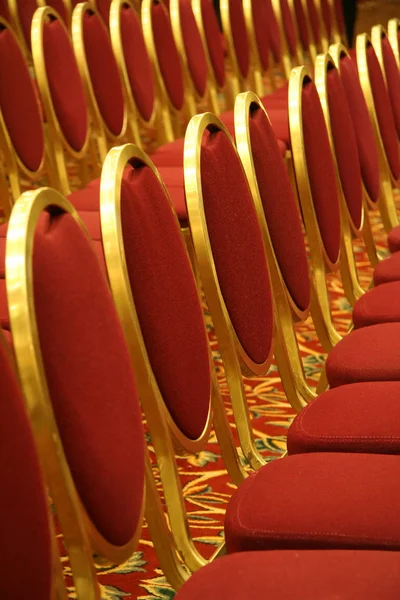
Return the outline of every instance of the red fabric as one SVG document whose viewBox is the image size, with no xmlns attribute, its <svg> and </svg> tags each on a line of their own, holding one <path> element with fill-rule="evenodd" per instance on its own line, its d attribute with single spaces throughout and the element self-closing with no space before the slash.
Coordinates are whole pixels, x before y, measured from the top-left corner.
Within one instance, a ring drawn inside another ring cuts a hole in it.
<svg viewBox="0 0 400 600">
<path fill-rule="evenodd" d="M 2 275 L 0 279 L 0 326 L 4 329 L 10 329 L 9 312 L 8 307 L 7 294 L 5 280 Z"/>
<path fill-rule="evenodd" d="M 228 138 L 221 132 L 206 133 L 203 137 L 201 149 L 201 180 L 205 214 L 214 262 L 222 294 L 231 320 L 239 340 L 247 353 L 254 362 L 261 364 L 268 358 L 271 347 L 273 326 L 273 309 L 270 286 L 263 243 L 254 206 L 242 166 Z"/>
<path fill-rule="evenodd" d="M 184 177 L 183 166 L 179 167 L 160 167 L 159 172 L 163 181 L 167 188 L 173 206 L 180 222 L 185 225 L 187 224 L 187 211 L 184 186 Z"/>
<path fill-rule="evenodd" d="M 86 10 L 83 20 L 83 36 L 86 58 L 95 97 L 102 117 L 109 130 L 117 137 L 123 129 L 125 107 L 122 84 L 108 33 L 99 15 Z"/>
<path fill-rule="evenodd" d="M 100 203 L 99 205 L 100 197 L 100 177 L 90 182 L 87 187 L 81 190 L 77 190 L 68 196 L 68 200 L 74 205 L 77 210 L 90 211 L 99 211 Z"/>
<path fill-rule="evenodd" d="M 18 16 L 20 23 L 24 39 L 27 46 L 30 51 L 31 47 L 31 27 L 33 16 L 38 6 L 37 0 L 25 0 L 22 2 L 17 3 Z"/>
<path fill-rule="evenodd" d="M 294 0 L 294 5 L 299 35 L 302 46 L 305 51 L 308 51 L 310 43 L 310 38 L 308 28 L 309 24 L 308 19 L 305 13 L 302 0 Z"/>
<path fill-rule="evenodd" d="M 282 53 L 281 44 L 280 33 L 278 24 L 271 0 L 265 0 L 264 5 L 267 19 L 266 22 L 266 29 L 268 40 L 269 45 L 275 61 L 278 62 L 281 60 Z"/>
<path fill-rule="evenodd" d="M 19 44 L 9 29 L 1 29 L 0 34 L 0 108 L 12 142 L 19 157 L 28 169 L 35 171 L 39 168 L 44 152 L 44 141 L 40 110 L 35 91 L 30 75 Z"/>
<path fill-rule="evenodd" d="M 400 322 L 400 305 L 399 301 L 400 295 L 400 280 L 378 286 L 369 290 L 361 297 L 358 300 L 354 306 L 352 315 L 354 327 L 358 328 L 380 323 L 389 322 Z"/>
<path fill-rule="evenodd" d="M 46 70 L 53 106 L 62 131 L 67 141 L 74 150 L 80 151 L 85 143 L 88 130 L 88 115 L 85 91 L 69 36 L 62 23 L 56 19 L 45 23 L 43 33 L 43 44 Z"/>
<path fill-rule="evenodd" d="M 391 282 L 396 281 L 400 281 L 400 254 L 394 253 L 393 255 L 377 264 L 374 270 L 373 277 L 375 285 L 378 286 L 382 284 Z"/>
<path fill-rule="evenodd" d="M 250 64 L 250 49 L 245 20 L 242 2 L 241 0 L 229 0 L 229 8 L 230 22 L 235 53 L 240 73 L 244 78 L 248 77 Z"/>
<path fill-rule="evenodd" d="M 121 195 L 121 213 L 124 244 L 131 287 L 146 348 L 153 371 L 162 395 L 174 422 L 185 435 L 193 439 L 197 439 L 205 428 L 210 399 L 210 366 L 207 339 L 203 317 L 195 282 L 177 220 L 164 193 L 157 180 L 148 167 L 134 168 L 130 167 L 125 172 Z"/>
<path fill-rule="evenodd" d="M 210 60 L 217 83 L 221 87 L 223 87 L 225 82 L 225 60 L 223 47 L 220 43 L 220 32 L 216 14 L 213 5 L 212 0 L 201 0 L 201 8 L 204 31 Z"/>
<path fill-rule="evenodd" d="M 357 143 L 351 116 L 344 88 L 337 69 L 333 68 L 328 71 L 327 76 L 327 88 L 330 119 L 336 157 L 341 183 L 345 199 L 352 221 L 357 229 L 361 226 L 363 210 L 362 204 L 363 200 L 363 194 L 360 164 L 357 147 Z"/>
<path fill-rule="evenodd" d="M 283 25 L 284 30 L 290 55 L 293 56 L 296 54 L 297 44 L 297 37 L 296 30 L 292 14 L 287 0 L 280 0 L 281 10 Z"/>
<path fill-rule="evenodd" d="M 400 323 L 384 323 L 356 329 L 347 335 L 330 351 L 326 363 L 326 371 L 328 380 L 331 387 L 364 381 L 400 381 L 400 346 L 398 341 L 400 334 Z"/>
<path fill-rule="evenodd" d="M 331 10 L 329 4 L 329 0 L 321 0 L 321 14 L 327 35 L 328 39 L 328 41 L 331 40 L 332 28 L 332 21 Z"/>
<path fill-rule="evenodd" d="M 379 127 L 388 162 L 392 173 L 395 179 L 400 178 L 400 167 L 399 150 L 393 113 L 383 76 L 379 63 L 372 45 L 369 45 L 367 49 L 367 57 L 368 69 L 370 80 Z"/>
<path fill-rule="evenodd" d="M 175 600 L 218 600 L 230 598 L 237 600 L 246 600 L 257 598 L 279 598 L 279 600 L 303 600 L 309 598 L 315 600 L 325 600 L 332 598 L 343 600 L 397 600 L 400 581 L 400 560 L 397 553 L 378 551 L 309 551 L 301 552 L 288 550 L 284 551 L 250 552 L 240 553 L 224 557 L 212 562 L 192 575 L 175 596 Z"/>
<path fill-rule="evenodd" d="M 310 24 L 314 42 L 318 46 L 321 40 L 321 31 L 319 17 L 315 4 L 315 0 L 306 0 L 308 12 L 308 17 Z"/>
<path fill-rule="evenodd" d="M 347 98 L 349 108 L 352 119 L 355 132 L 362 176 L 365 187 L 371 201 L 377 202 L 379 197 L 380 181 L 380 176 L 379 157 L 375 137 L 364 96 L 361 87 L 355 61 L 346 56 L 341 59 L 340 64 L 340 74 Z"/>
<path fill-rule="evenodd" d="M 340 212 L 334 164 L 323 114 L 317 90 L 313 82 L 310 82 L 303 87 L 302 96 L 302 116 L 304 144 L 309 180 L 312 194 L 312 198 L 324 247 L 330 260 L 335 263 L 339 256 L 341 237 Z"/>
<path fill-rule="evenodd" d="M 290 294 L 297 306 L 303 310 L 308 308 L 310 300 L 310 284 L 308 266 L 300 217 L 289 177 L 272 129 L 262 109 L 257 109 L 250 115 L 250 130 L 252 154 L 261 198 L 272 242 L 280 269 Z"/>
<path fill-rule="evenodd" d="M 368 454 L 347 454 L 322 452 L 305 455 L 293 455 L 280 460 L 274 460 L 250 475 L 234 494 L 228 505 L 225 523 L 225 538 L 228 552 L 274 549 L 375 549 L 400 550 L 400 521 L 390 517 L 399 505 L 400 483 L 400 462 L 397 456 L 387 456 Z M 275 490 L 280 492 L 276 502 L 263 502 Z"/>
<path fill-rule="evenodd" d="M 400 399 L 400 382 L 375 382 L 371 383 L 356 383 L 335 388 L 322 394 L 303 409 L 294 419 L 288 431 L 287 446 L 289 454 L 295 454 L 313 452 L 341 452 L 387 454 L 400 454 L 400 423 L 398 418 Z"/>
<path fill-rule="evenodd" d="M 180 138 L 172 142 L 168 143 L 161 146 L 150 156 L 155 165 L 159 168 L 162 166 L 183 166 L 184 138 Z"/>
<path fill-rule="evenodd" d="M 10 15 L 8 3 L 8 0 L 0 0 L 0 16 L 4 18 L 7 22 L 10 22 Z"/>
<path fill-rule="evenodd" d="M 130 359 L 125 340 L 108 285 L 92 246 L 70 216 L 66 214 L 51 218 L 43 213 L 36 230 L 33 255 L 34 296 L 40 343 L 49 391 L 66 456 L 80 497 L 93 522 L 108 541 L 116 545 L 122 545 L 128 542 L 137 528 L 143 496 L 144 470 L 144 452 L 141 414 Z"/>
<path fill-rule="evenodd" d="M 108 30 L 109 26 L 109 16 L 111 4 L 111 0 L 96 0 L 96 4 L 95 4 L 98 12 L 107 28 Z"/>
<path fill-rule="evenodd" d="M 270 30 L 274 27 L 269 25 L 269 20 L 273 14 L 269 0 L 252 0 L 252 14 L 253 18 L 252 23 L 254 30 L 255 39 L 259 57 L 263 70 L 267 70 L 269 66 L 269 40 Z"/>
<path fill-rule="evenodd" d="M 200 34 L 191 5 L 190 0 L 179 0 L 181 27 L 188 67 L 192 79 L 196 90 L 202 98 L 206 92 L 208 73 L 207 61 L 205 51 Z"/>
<path fill-rule="evenodd" d="M 168 14 L 164 6 L 159 3 L 153 3 L 151 8 L 152 14 L 152 28 L 159 66 L 168 95 L 172 104 L 178 111 L 182 109 L 184 102 L 184 86 L 182 70 L 178 51 L 173 36 L 171 25 Z"/>
<path fill-rule="evenodd" d="M 131 89 L 138 111 L 144 120 L 148 121 L 153 113 L 155 98 L 155 85 L 152 67 L 145 43 L 140 21 L 138 17 L 129 5 L 122 5 L 120 16 L 120 31 L 123 48 L 125 62 Z"/>
<path fill-rule="evenodd" d="M 400 139 L 400 74 L 392 48 L 386 35 L 382 40 L 382 47 L 383 59 L 387 82 L 387 88 L 390 100 L 397 131 L 397 135 Z"/>
<path fill-rule="evenodd" d="M 0 453 L 1 457 L 0 468 L 1 493 L 0 498 L 0 522 L 1 540 L 0 547 L 1 575 L 3 579 L 1 586 L 3 597 L 15 600 L 24 600 L 29 597 L 35 600 L 49 600 L 52 596 L 52 566 L 51 545 L 48 515 L 48 501 L 42 478 L 41 470 L 31 429 L 25 412 L 24 403 L 16 375 L 11 366 L 5 351 L 0 348 Z"/>
<path fill-rule="evenodd" d="M 400 226 L 395 226 L 392 230 L 388 235 L 387 242 L 388 240 L 388 247 L 391 253 L 394 253 L 400 250 Z"/>
<path fill-rule="evenodd" d="M 57 12 L 60 16 L 64 23 L 67 23 L 67 12 L 63 0 L 47 0 L 46 4 L 56 10 Z"/>
<path fill-rule="evenodd" d="M 336 18 L 336 20 L 340 34 L 344 34 L 345 28 L 344 18 L 343 11 L 343 6 L 342 1 L 344 0 L 334 0 L 334 6 Z"/>
<path fill-rule="evenodd" d="M 270 109 L 267 111 L 271 122 L 272 127 L 277 138 L 281 140 L 286 143 L 287 148 L 290 148 L 290 139 L 289 128 L 288 113 L 286 109 Z"/>
</svg>

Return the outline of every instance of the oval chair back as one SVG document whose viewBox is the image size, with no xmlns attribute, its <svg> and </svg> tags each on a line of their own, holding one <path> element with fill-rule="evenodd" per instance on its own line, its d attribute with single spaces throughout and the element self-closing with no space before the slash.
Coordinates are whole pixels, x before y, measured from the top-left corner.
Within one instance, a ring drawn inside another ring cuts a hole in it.
<svg viewBox="0 0 400 600">
<path fill-rule="evenodd" d="M 310 60 L 313 65 L 317 54 L 317 50 L 312 36 L 310 19 L 308 13 L 308 9 L 306 0 L 293 0 L 294 13 L 296 17 L 298 33 L 299 33 L 299 37 L 302 47 L 304 53 L 308 54 Z"/>
<path fill-rule="evenodd" d="M 388 21 L 388 36 L 395 58 L 398 68 L 400 68 L 400 50 L 399 52 L 400 44 L 400 19 L 394 18 Z"/>
<path fill-rule="evenodd" d="M 128 122 L 122 82 L 107 29 L 98 13 L 88 2 L 76 6 L 73 13 L 72 22 L 72 36 L 74 49 L 82 78 L 84 82 L 101 162 L 103 162 L 107 153 L 107 147 L 109 143 L 114 144 L 126 135 Z"/>
<path fill-rule="evenodd" d="M 334 17 L 329 0 L 315 0 L 315 4 L 321 20 L 325 29 L 327 45 L 324 49 L 324 51 L 327 51 L 330 42 L 334 42 Z"/>
<path fill-rule="evenodd" d="M 72 12 L 72 8 L 71 4 L 69 0 L 46 0 L 46 5 L 50 7 L 56 11 L 60 16 L 66 26 L 70 27 L 71 18 Z"/>
<path fill-rule="evenodd" d="M 317 4 L 317 0 L 306 0 L 306 7 L 310 24 L 310 29 L 315 46 L 318 51 L 326 52 L 328 49 L 328 43 L 327 32 L 325 26 L 324 21 L 321 14 L 320 8 Z"/>
<path fill-rule="evenodd" d="M 296 21 L 293 0 L 273 0 L 276 14 L 280 10 L 283 28 L 282 29 L 286 40 L 288 49 L 292 63 L 292 67 L 303 63 L 302 57 L 301 44 Z M 291 72 L 286 70 L 286 77 L 289 78 Z"/>
<path fill-rule="evenodd" d="M 27 60 L 30 60 L 31 56 L 31 27 L 33 16 L 39 5 L 38 0 L 26 0 L 25 2 L 21 2 L 21 0 L 9 0 L 9 10 L 12 24 L 21 44 L 22 49 Z"/>
<path fill-rule="evenodd" d="M 105 25 L 108 30 L 110 26 L 109 22 L 110 18 L 111 0 L 95 0 L 94 4 Z"/>
<path fill-rule="evenodd" d="M 60 194 L 48 188 L 23 194 L 13 211 L 9 226 L 6 251 L 7 285 L 13 341 L 23 389 L 32 419 L 37 418 L 36 432 L 40 442 L 40 458 L 67 549 L 78 597 L 97 598 L 97 586 L 91 559 L 92 551 L 99 561 L 116 564 L 129 558 L 136 546 L 142 524 L 144 484 L 144 442 L 140 408 L 128 350 L 104 272 L 92 243 L 75 210 Z"/>
<path fill-rule="evenodd" d="M 274 27 L 278 28 L 270 0 L 246 0 L 243 4 L 247 33 L 251 49 L 252 64 L 251 67 L 251 75 L 255 92 L 260 96 L 264 96 L 264 76 L 267 75 L 272 87 L 274 82 L 270 72 L 270 49 L 269 38 Z M 273 23 L 269 24 L 272 17 Z"/>
<path fill-rule="evenodd" d="M 60 183 L 60 188 L 64 194 L 69 194 L 69 176 L 66 165 L 65 152 L 72 158 L 81 162 L 85 161 L 90 139 L 90 127 L 85 90 L 73 49 L 71 38 L 65 25 L 54 10 L 48 7 L 42 7 L 37 10 L 33 18 L 32 27 L 34 43 L 32 49 L 33 61 L 47 124 L 49 141 Z"/>
<path fill-rule="evenodd" d="M 227 41 L 228 59 L 230 63 L 231 73 L 230 78 L 231 92 L 233 100 L 239 92 L 248 88 L 250 75 L 251 61 L 251 49 L 246 24 L 242 0 L 221 0 L 220 5 L 221 15 L 223 31 Z"/>
<path fill-rule="evenodd" d="M 328 0 L 331 7 L 331 10 L 334 17 L 333 21 L 334 37 L 334 41 L 337 43 L 342 43 L 346 45 L 348 44 L 347 35 L 345 29 L 345 25 L 342 0 Z"/>
</svg>

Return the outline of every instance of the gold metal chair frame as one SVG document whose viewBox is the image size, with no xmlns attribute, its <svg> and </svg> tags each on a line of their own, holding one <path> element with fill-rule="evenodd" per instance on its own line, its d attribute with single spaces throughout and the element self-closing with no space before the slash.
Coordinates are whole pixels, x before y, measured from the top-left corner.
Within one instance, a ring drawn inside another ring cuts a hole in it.
<svg viewBox="0 0 400 600">
<path fill-rule="evenodd" d="M 70 146 L 65 136 L 58 119 L 53 102 L 47 75 L 43 39 L 45 23 L 49 20 L 58 20 L 63 28 L 66 35 L 70 35 L 63 21 L 56 11 L 50 7 L 44 6 L 36 10 L 32 22 L 32 55 L 35 72 L 41 98 L 46 116 L 46 132 L 48 135 L 49 143 L 54 160 L 57 174 L 59 181 L 59 189 L 65 195 L 70 194 L 69 178 L 67 170 L 64 151 L 74 159 L 79 161 L 81 168 L 82 184 L 88 183 L 88 176 L 84 169 L 84 164 L 90 142 L 90 137 L 89 114 L 88 117 L 88 125 L 85 141 L 80 151 L 77 151 Z"/>
<path fill-rule="evenodd" d="M 397 64 L 398 68 L 400 68 L 400 53 L 399 44 L 398 33 L 400 29 L 400 19 L 396 18 L 392 18 L 394 19 L 389 20 L 388 25 L 388 33 L 387 31 L 388 38 L 393 50 Z"/>
<path fill-rule="evenodd" d="M 281 59 L 279 67 L 280 67 L 283 74 L 287 80 L 289 79 L 291 70 L 294 62 L 297 65 L 301 63 L 301 52 L 299 44 L 297 42 L 296 52 L 296 56 L 291 56 L 284 27 L 281 7 L 280 0 L 273 0 L 271 1 L 277 23 L 279 28 L 281 49 Z M 289 9 L 292 10 L 288 1 Z M 296 30 L 296 24 L 293 20 L 295 28 Z M 293 18 L 293 11 L 292 16 Z"/>
<path fill-rule="evenodd" d="M 140 398 L 151 434 L 161 478 L 170 525 L 178 553 L 188 568 L 193 572 L 208 562 L 197 552 L 190 534 L 181 486 L 174 456 L 174 446 L 185 453 L 201 451 L 208 439 L 212 417 L 223 457 L 229 473 L 233 481 L 238 485 L 246 476 L 246 472 L 241 465 L 227 419 L 223 402 L 219 392 L 214 371 L 211 364 L 211 406 L 206 427 L 198 440 L 188 440 L 176 426 L 169 415 L 154 376 L 143 340 L 131 290 L 126 264 L 122 233 L 120 205 L 121 201 L 121 182 L 124 170 L 127 164 L 148 166 L 157 178 L 161 187 L 168 197 L 167 191 L 150 159 L 137 147 L 131 144 L 111 149 L 104 164 L 101 182 L 101 222 L 104 251 L 109 279 L 116 306 L 126 337 L 136 378 Z M 213 558 L 224 552 L 224 543 L 216 552 Z M 166 552 L 160 543 L 161 553 Z M 171 576 L 165 571 L 167 577 L 171 580 Z"/>
<path fill-rule="evenodd" d="M 386 86 L 388 85 L 386 72 L 383 55 L 382 40 L 384 38 L 388 38 L 387 32 L 383 26 L 379 24 L 376 25 L 371 28 L 371 42 L 380 65 Z"/>
<path fill-rule="evenodd" d="M 273 89 L 275 89 L 275 84 L 274 77 L 272 76 L 270 67 L 266 70 L 263 69 L 262 63 L 260 57 L 255 33 L 252 0 L 243 0 L 243 8 L 247 32 L 250 48 L 251 63 L 250 66 L 251 75 L 253 82 L 253 86 L 252 86 L 257 94 L 262 97 L 264 94 L 264 84 L 263 79 L 265 75 L 267 77 Z M 271 61 L 272 54 L 269 49 L 269 61 Z"/>
<path fill-rule="evenodd" d="M 98 15 L 102 25 L 109 36 L 108 31 L 101 17 L 92 4 L 88 2 L 77 4 L 72 15 L 72 38 L 74 50 L 78 64 L 82 79 L 84 83 L 89 106 L 89 111 L 92 118 L 92 125 L 96 140 L 101 163 L 105 160 L 108 149 L 108 143 L 114 144 L 122 140 L 127 133 L 128 125 L 127 108 L 124 100 L 124 116 L 121 131 L 116 135 L 110 131 L 101 114 L 95 95 L 93 88 L 88 64 L 86 58 L 83 30 L 84 25 L 83 22 L 85 13 L 89 13 Z M 123 89 L 122 81 L 121 85 Z"/>
<path fill-rule="evenodd" d="M 191 116 L 191 108 L 194 104 L 194 100 L 191 99 L 191 91 L 187 85 L 184 74 L 184 69 L 180 58 L 180 62 L 184 84 L 184 92 L 185 98 L 182 110 L 178 111 L 172 103 L 163 79 L 158 59 L 155 41 L 153 33 L 152 16 L 152 7 L 154 0 L 143 0 L 141 7 L 141 15 L 143 32 L 147 49 L 149 53 L 155 74 L 157 89 L 157 94 L 159 99 L 160 119 L 164 126 L 165 138 L 167 143 L 181 136 L 181 125 L 179 119 L 183 111 Z M 169 14 L 162 0 L 157 0 L 157 3 L 162 5 L 164 11 Z"/>
<path fill-rule="evenodd" d="M 340 31 L 340 27 L 336 11 L 335 2 L 334 0 L 328 0 L 329 5 L 331 9 L 332 21 L 332 25 L 333 39 L 334 43 L 342 44 L 342 43 L 347 45 L 348 43 L 347 37 L 345 32 L 343 32 L 343 37 Z"/>
<path fill-rule="evenodd" d="M 139 519 L 137 530 L 129 542 L 121 548 L 110 544 L 95 527 L 79 499 L 62 446 L 49 394 L 41 352 L 35 310 L 33 286 L 32 261 L 35 230 L 40 215 L 46 209 L 55 215 L 68 212 L 90 240 L 86 230 L 75 209 L 57 192 L 49 188 L 43 188 L 37 191 L 25 192 L 14 206 L 9 225 L 6 250 L 6 282 L 13 342 L 22 387 L 38 450 L 39 456 L 51 497 L 54 502 L 69 556 L 78 598 L 98 600 L 99 596 L 95 573 L 92 562 L 92 551 L 99 564 L 113 564 L 123 562 L 134 552 L 143 523 Z"/>
</svg>

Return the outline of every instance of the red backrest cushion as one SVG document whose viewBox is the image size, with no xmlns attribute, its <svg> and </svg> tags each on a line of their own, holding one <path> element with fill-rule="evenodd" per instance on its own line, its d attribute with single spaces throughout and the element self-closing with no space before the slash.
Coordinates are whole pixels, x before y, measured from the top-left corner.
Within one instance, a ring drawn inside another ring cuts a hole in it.
<svg viewBox="0 0 400 600">
<path fill-rule="evenodd" d="M 252 0 L 253 25 L 256 44 L 261 63 L 263 69 L 267 71 L 269 64 L 269 20 L 271 13 L 268 9 L 268 3 L 264 0 Z"/>
<path fill-rule="evenodd" d="M 274 251 L 284 280 L 291 296 L 299 309 L 304 310 L 308 308 L 310 300 L 310 286 L 308 266 L 304 240 L 299 213 L 287 170 L 271 126 L 263 110 L 259 108 L 250 113 L 250 130 L 252 154 L 261 198 Z"/>
<path fill-rule="evenodd" d="M 334 6 L 336 18 L 337 23 L 339 31 L 342 35 L 344 33 L 345 27 L 343 11 L 343 6 L 342 1 L 344 0 L 334 0 Z"/>
<path fill-rule="evenodd" d="M 212 0 L 201 0 L 201 9 L 204 31 L 210 60 L 217 83 L 221 88 L 225 82 L 225 63 L 224 50 L 220 40 L 221 35 L 216 14 L 213 5 Z"/>
<path fill-rule="evenodd" d="M 343 56 L 340 62 L 340 73 L 354 127 L 356 138 L 363 182 L 370 198 L 373 202 L 377 202 L 379 197 L 380 181 L 380 176 L 379 157 L 373 129 L 368 110 L 359 79 L 355 62 L 349 56 Z"/>
<path fill-rule="evenodd" d="M 3 347 L 0 350 L 0 482 L 1 487 L 0 502 L 0 575 L 2 579 L 1 590 L 4 598 L 19 600 L 30 598 L 48 600 L 52 597 L 51 590 L 52 564 L 48 515 L 48 501 L 36 452 L 35 444 L 25 411 L 23 398 L 16 377 Z"/>
<path fill-rule="evenodd" d="M 53 217 L 44 212 L 38 223 L 34 243 L 33 266 L 34 297 L 41 349 L 52 404 L 66 455 L 77 490 L 85 508 L 97 528 L 108 541 L 116 545 L 123 545 L 129 541 L 137 528 L 143 496 L 144 460 L 144 444 L 140 410 L 131 363 L 124 336 L 104 273 L 93 247 L 69 214 L 63 214 Z"/>
<path fill-rule="evenodd" d="M 102 117 L 106 125 L 113 135 L 117 136 L 122 132 L 124 121 L 124 101 L 123 90 L 118 68 L 107 30 L 99 16 L 91 11 L 86 11 L 83 20 L 83 36 L 86 58 L 95 97 Z"/>
<path fill-rule="evenodd" d="M 297 42 L 297 36 L 294 22 L 292 13 L 289 5 L 287 0 L 280 0 L 282 18 L 283 26 L 287 42 L 289 52 L 292 57 L 296 54 Z"/>
<path fill-rule="evenodd" d="M 294 0 L 294 5 L 295 9 L 298 28 L 299 35 L 300 39 L 303 49 L 307 51 L 309 47 L 310 42 L 310 38 L 308 28 L 308 19 L 305 13 L 302 0 Z"/>
<path fill-rule="evenodd" d="M 67 12 L 63 0 L 46 0 L 46 4 L 56 10 L 64 22 L 65 24 L 67 21 Z"/>
<path fill-rule="evenodd" d="M 238 65 L 241 74 L 245 79 L 247 76 L 249 71 L 250 61 L 250 50 L 245 21 L 242 2 L 241 0 L 229 0 L 229 10 L 231 29 L 235 53 Z"/>
<path fill-rule="evenodd" d="M 321 31 L 319 17 L 315 4 L 314 0 L 307 0 L 308 16 L 310 23 L 314 41 L 318 45 L 320 43 L 321 35 Z"/>
<path fill-rule="evenodd" d="M 182 33 L 189 71 L 196 90 L 201 97 L 206 93 L 207 79 L 207 60 L 201 37 L 197 25 L 191 5 L 190 0 L 179 0 L 180 16 Z"/>
<path fill-rule="evenodd" d="M 362 218 L 362 184 L 360 164 L 358 154 L 356 138 L 351 116 L 344 88 L 337 69 L 333 68 L 327 72 L 327 84 L 329 111 L 336 158 L 342 187 L 344 195 L 353 223 L 358 229 L 361 224 Z"/>
<path fill-rule="evenodd" d="M 45 22 L 43 33 L 43 45 L 47 77 L 54 109 L 62 131 L 67 141 L 74 150 L 80 151 L 85 143 L 88 129 L 88 116 L 85 92 L 70 38 L 61 23 L 57 20 Z"/>
<path fill-rule="evenodd" d="M 43 157 L 44 149 L 44 141 L 40 110 L 37 98 L 31 77 L 18 42 L 9 30 L 0 27 L 0 108 L 13 145 L 22 162 L 32 171 L 36 171 L 39 167 Z"/>
<path fill-rule="evenodd" d="M 261 364 L 268 358 L 271 346 L 273 326 L 273 310 L 270 285 L 262 238 L 249 188 L 239 159 L 226 135 L 219 131 L 211 133 L 206 131 L 203 137 L 201 149 L 201 176 L 202 190 L 207 227 L 220 288 L 231 320 L 239 340 L 250 358 L 255 362 Z"/>
<path fill-rule="evenodd" d="M 400 75 L 392 48 L 386 35 L 382 40 L 382 48 L 384 65 L 387 81 L 387 87 L 395 121 L 398 137 L 400 137 Z"/>
<path fill-rule="evenodd" d="M 143 336 L 153 371 L 165 402 L 176 425 L 188 438 L 195 439 L 201 435 L 206 424 L 210 399 L 210 367 L 207 340 L 202 312 L 193 275 L 177 219 L 161 186 L 149 167 L 142 166 L 134 169 L 130 167 L 125 170 L 121 194 L 121 214 L 124 244 L 129 278 Z"/>
<path fill-rule="evenodd" d="M 153 113 L 155 97 L 155 86 L 152 67 L 145 43 L 140 21 L 138 17 L 129 5 L 121 6 L 120 21 L 120 31 L 123 48 L 125 62 L 132 93 L 139 111 L 144 120 L 148 121 Z"/>
<path fill-rule="evenodd" d="M 341 237 L 340 213 L 334 164 L 323 114 L 317 90 L 313 82 L 309 82 L 303 87 L 302 96 L 302 117 L 304 145 L 309 179 L 314 207 L 323 244 L 325 248 L 327 255 L 331 262 L 335 263 L 339 256 Z"/>
<path fill-rule="evenodd" d="M 372 45 L 369 45 L 367 49 L 367 60 L 369 75 L 379 127 L 388 162 L 393 175 L 397 180 L 400 176 L 400 167 L 399 150 L 393 113 L 388 93 L 385 84 L 382 71 Z"/>
<path fill-rule="evenodd" d="M 152 24 L 154 40 L 160 69 L 167 92 L 171 102 L 176 110 L 181 110 L 184 103 L 184 88 L 183 75 L 178 51 L 174 39 L 169 17 L 165 7 L 160 3 L 153 2 L 152 7 Z"/>
<path fill-rule="evenodd" d="M 31 49 L 31 27 L 33 16 L 38 6 L 37 0 L 25 0 L 22 2 L 17 2 L 17 6 L 18 16 L 20 23 L 25 42 L 28 48 Z"/>
<path fill-rule="evenodd" d="M 107 28 L 109 28 L 109 17 L 111 2 L 110 0 L 96 0 L 95 4 L 98 11 L 103 21 Z"/>
<path fill-rule="evenodd" d="M 281 60 L 281 44 L 280 33 L 278 24 L 272 4 L 272 0 L 267 0 L 263 3 L 267 18 L 267 33 L 269 45 L 275 61 L 278 62 Z"/>
<path fill-rule="evenodd" d="M 332 16 L 329 4 L 329 0 L 321 0 L 321 14 L 325 27 L 328 39 L 328 42 L 331 38 L 332 28 Z"/>
<path fill-rule="evenodd" d="M 10 15 L 8 3 L 8 0 L 0 0 L 0 16 L 4 18 L 7 22 L 10 22 Z"/>
</svg>

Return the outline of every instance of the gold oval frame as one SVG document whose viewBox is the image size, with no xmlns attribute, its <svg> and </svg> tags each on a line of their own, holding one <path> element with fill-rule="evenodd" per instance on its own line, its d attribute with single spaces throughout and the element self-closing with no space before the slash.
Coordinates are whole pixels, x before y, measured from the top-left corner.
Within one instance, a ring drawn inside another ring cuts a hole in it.
<svg viewBox="0 0 400 600">
<path fill-rule="evenodd" d="M 118 547 L 108 542 L 96 528 L 78 496 L 62 445 L 48 389 L 40 346 L 34 299 L 32 258 L 36 225 L 42 212 L 48 208 L 53 214 L 69 213 L 92 245 L 90 237 L 75 209 L 61 194 L 49 188 L 24 193 L 15 205 L 9 224 L 6 248 L 6 286 L 14 348 L 27 407 L 46 479 L 62 529 L 71 564 L 75 586 L 83 598 L 98 600 L 96 576 L 92 563 L 92 552 L 96 557 L 96 563 L 110 565 L 127 560 L 136 547 L 142 527 L 145 492 L 143 492 L 142 513 L 138 520 L 137 528 L 131 540 L 123 546 Z"/>
</svg>

